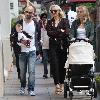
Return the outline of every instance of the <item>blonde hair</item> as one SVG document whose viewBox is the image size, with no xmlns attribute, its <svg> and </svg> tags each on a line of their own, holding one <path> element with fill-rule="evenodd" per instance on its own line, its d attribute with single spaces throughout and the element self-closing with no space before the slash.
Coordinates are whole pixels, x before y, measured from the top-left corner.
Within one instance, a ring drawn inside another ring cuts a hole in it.
<svg viewBox="0 0 100 100">
<path fill-rule="evenodd" d="M 80 6 L 76 7 L 76 13 L 78 9 L 83 9 L 83 12 L 85 16 L 83 17 L 85 17 L 84 21 L 85 23 L 87 19 L 90 20 L 91 20 L 90 17 L 88 9 L 86 6 Z"/>
<path fill-rule="evenodd" d="M 64 13 L 60 7 L 61 6 L 55 5 L 51 5 L 49 11 L 51 11 L 54 6 L 59 12 L 59 16 L 60 18 L 64 18 Z"/>
</svg>

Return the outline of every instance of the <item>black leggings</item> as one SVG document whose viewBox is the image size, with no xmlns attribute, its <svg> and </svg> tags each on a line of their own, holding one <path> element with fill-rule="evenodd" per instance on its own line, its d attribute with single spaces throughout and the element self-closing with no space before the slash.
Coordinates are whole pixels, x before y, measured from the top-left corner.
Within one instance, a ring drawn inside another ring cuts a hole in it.
<svg viewBox="0 0 100 100">
<path fill-rule="evenodd" d="M 51 66 L 53 76 L 54 82 L 55 85 L 61 83 L 59 84 L 63 84 L 64 83 L 65 75 L 65 70 L 64 66 L 66 61 L 67 55 L 67 50 L 63 51 L 65 50 L 54 48 L 50 48 L 50 66 L 51 64 L 50 68 Z"/>
</svg>

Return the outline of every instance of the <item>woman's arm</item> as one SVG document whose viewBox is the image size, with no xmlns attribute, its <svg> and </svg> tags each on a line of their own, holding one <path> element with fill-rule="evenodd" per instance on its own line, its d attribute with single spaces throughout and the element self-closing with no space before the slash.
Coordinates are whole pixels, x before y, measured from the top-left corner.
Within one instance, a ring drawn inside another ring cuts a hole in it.
<svg viewBox="0 0 100 100">
<path fill-rule="evenodd" d="M 70 35 L 69 33 L 71 39 L 73 38 L 77 38 L 75 37 L 76 31 L 75 33 L 76 28 L 75 30 L 75 25 L 76 21 L 75 20 L 72 24 L 70 31 Z"/>
<path fill-rule="evenodd" d="M 93 41 L 94 35 L 95 34 L 94 29 L 94 25 L 92 21 L 90 21 L 90 33 L 89 40 L 92 41 Z"/>
<path fill-rule="evenodd" d="M 61 27 L 59 29 L 59 37 L 62 38 L 68 36 L 69 36 L 70 26 L 68 20 L 64 18 L 65 19 L 62 19 L 61 23 Z"/>
<path fill-rule="evenodd" d="M 51 38 L 58 38 L 59 36 L 59 34 L 58 36 L 59 32 L 58 28 L 54 27 L 52 21 L 50 19 L 47 23 L 46 29 L 47 31 L 47 35 Z"/>
</svg>

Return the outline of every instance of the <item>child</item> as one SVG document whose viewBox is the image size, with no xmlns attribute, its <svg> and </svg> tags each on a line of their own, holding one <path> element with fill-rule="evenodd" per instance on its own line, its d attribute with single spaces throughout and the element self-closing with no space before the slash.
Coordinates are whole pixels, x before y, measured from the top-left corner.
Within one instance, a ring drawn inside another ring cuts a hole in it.
<svg viewBox="0 0 100 100">
<path fill-rule="evenodd" d="M 17 44 L 22 45 L 28 47 L 30 46 L 30 39 L 32 39 L 32 36 L 31 36 L 27 33 L 24 31 L 22 31 L 22 25 L 18 24 L 16 26 L 16 30 L 18 33 L 18 37 L 19 43 Z"/>
</svg>

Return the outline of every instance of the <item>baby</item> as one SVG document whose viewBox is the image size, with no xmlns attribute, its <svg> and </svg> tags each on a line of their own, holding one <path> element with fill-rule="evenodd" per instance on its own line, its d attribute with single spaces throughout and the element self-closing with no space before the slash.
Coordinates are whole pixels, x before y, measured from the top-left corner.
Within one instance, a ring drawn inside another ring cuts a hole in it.
<svg viewBox="0 0 100 100">
<path fill-rule="evenodd" d="M 27 33 L 24 31 L 22 31 L 22 25 L 18 24 L 16 26 L 16 30 L 18 33 L 18 39 L 19 43 L 22 43 L 18 45 L 22 45 L 27 47 L 30 47 L 30 39 L 32 39 L 32 36 L 31 36 Z"/>
</svg>

